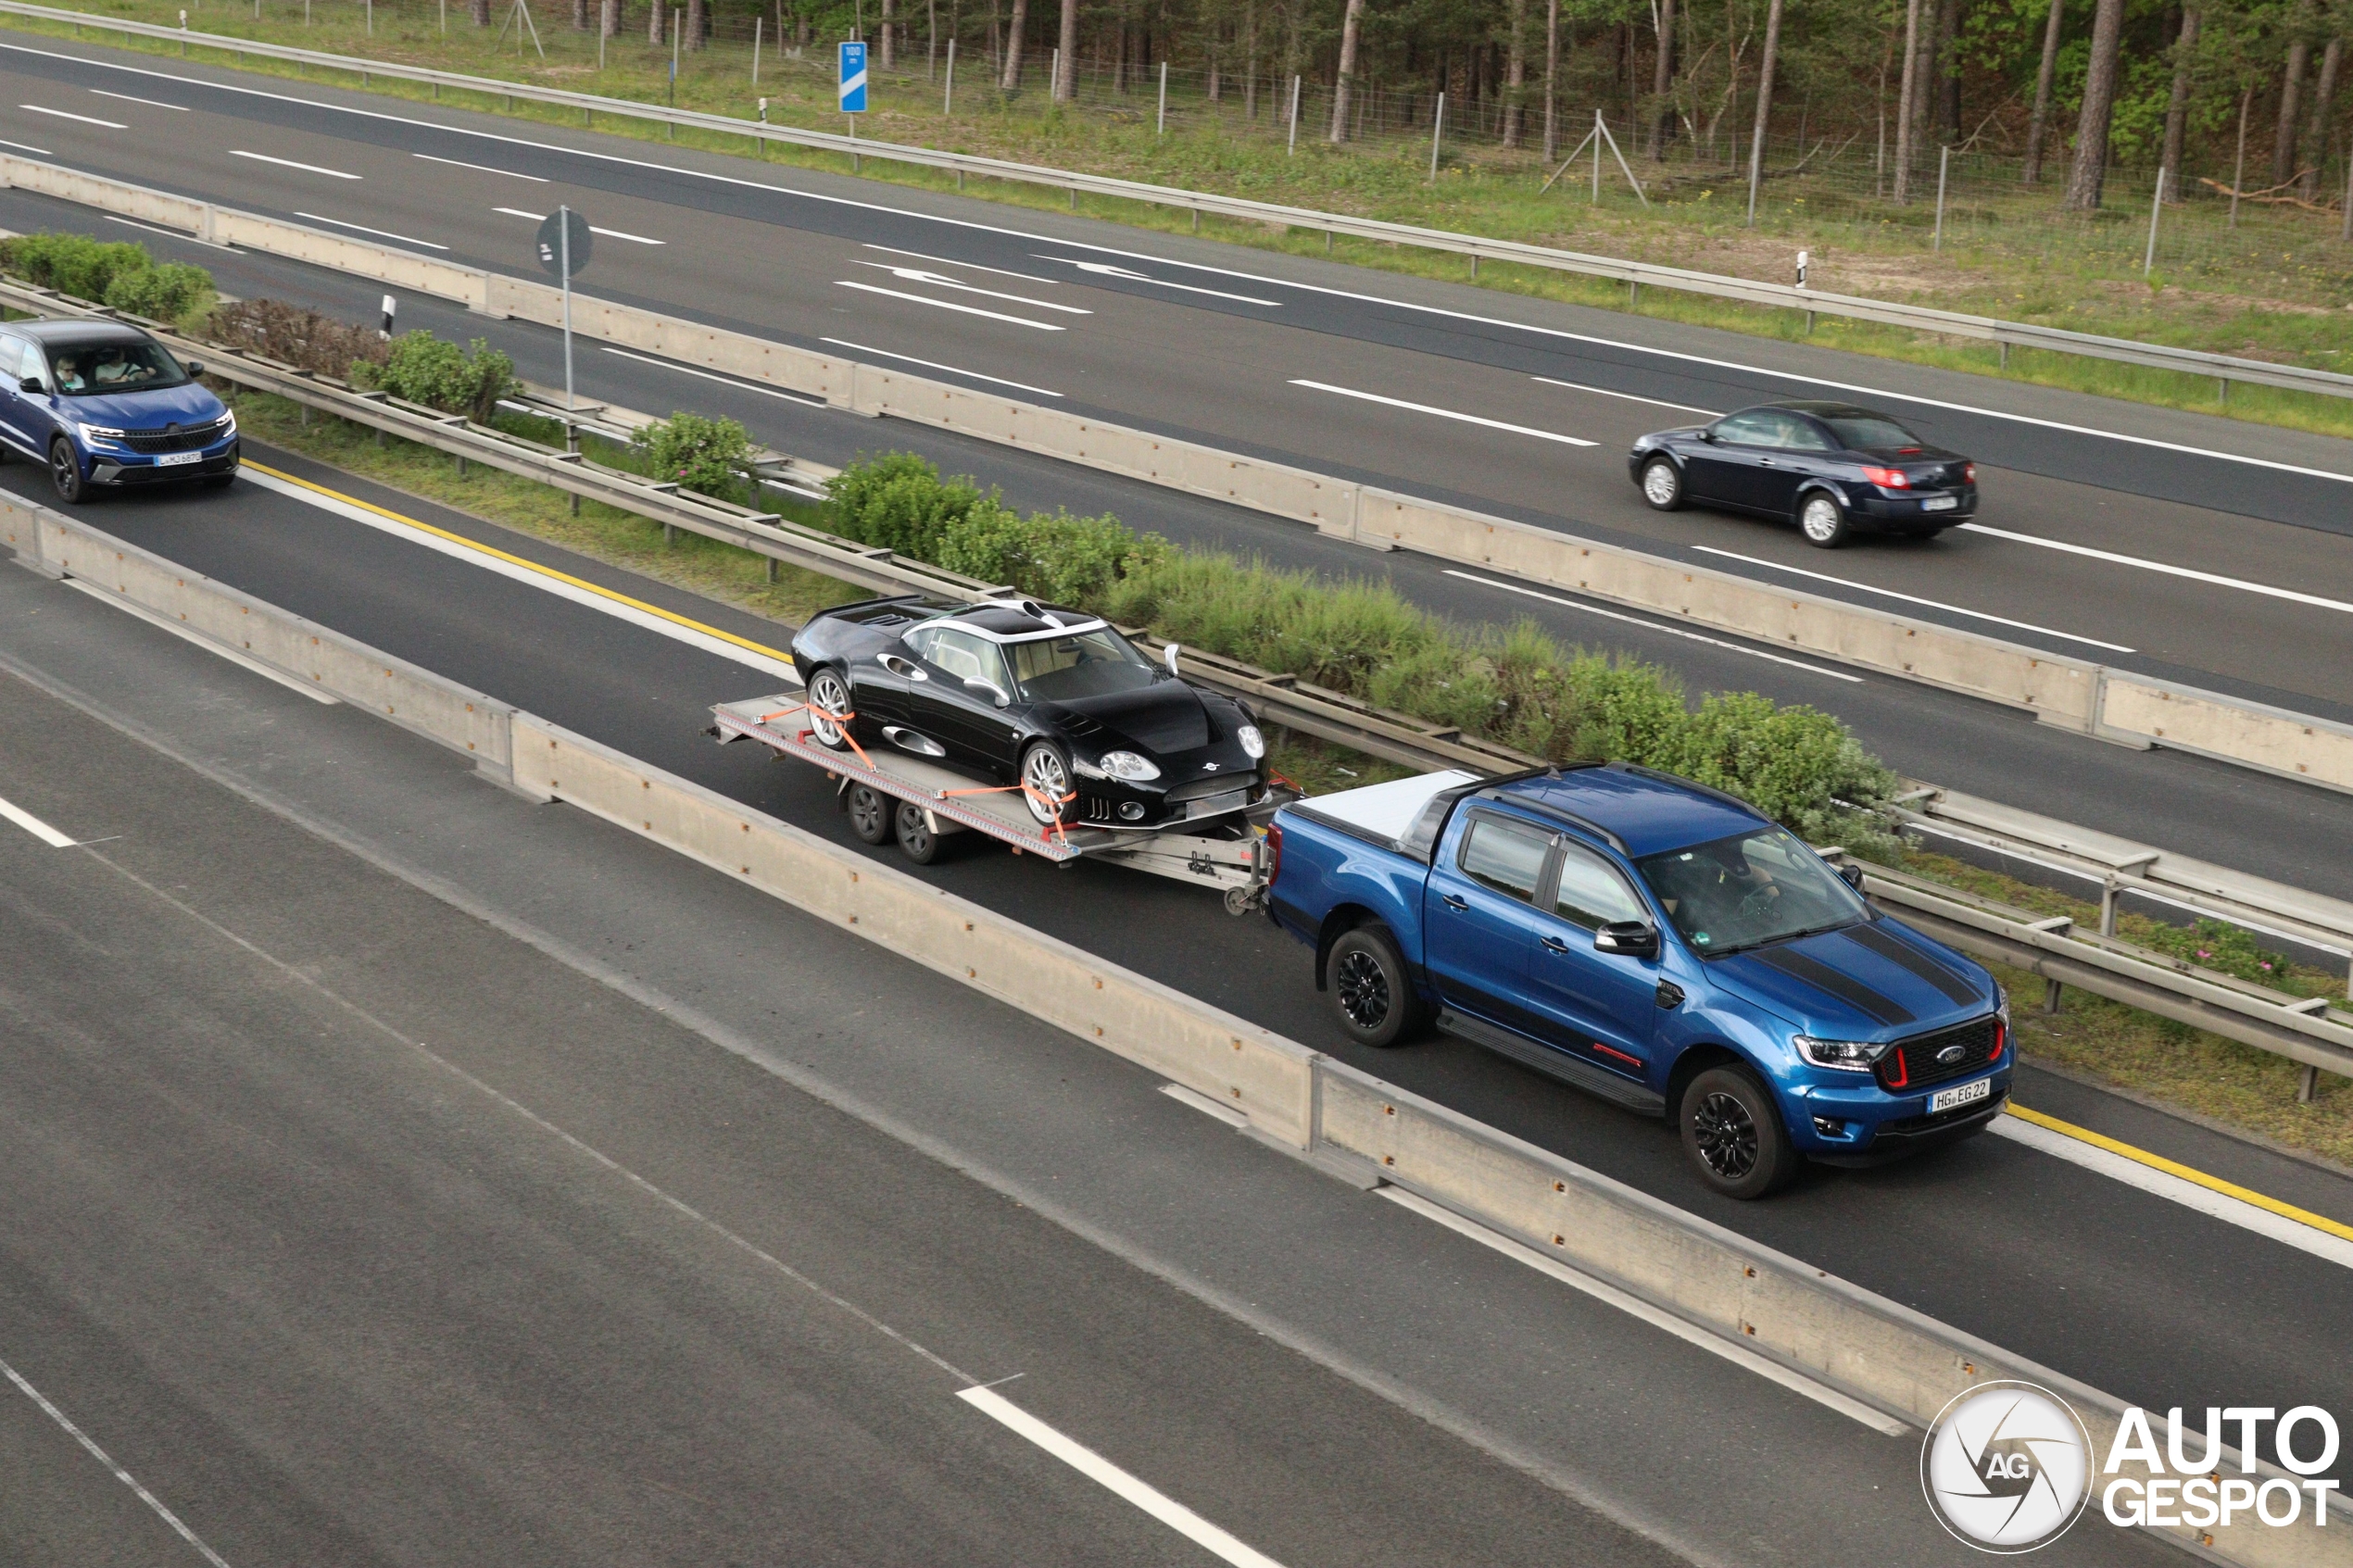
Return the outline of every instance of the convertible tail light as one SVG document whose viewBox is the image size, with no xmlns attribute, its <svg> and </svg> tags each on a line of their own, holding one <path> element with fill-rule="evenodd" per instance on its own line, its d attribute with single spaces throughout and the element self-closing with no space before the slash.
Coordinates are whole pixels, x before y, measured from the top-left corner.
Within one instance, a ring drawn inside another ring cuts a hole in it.
<svg viewBox="0 0 2353 1568">
<path fill-rule="evenodd" d="M 1973 485 L 1977 481 L 1977 467 L 1972 461 L 1964 465 L 1964 482 Z"/>
<path fill-rule="evenodd" d="M 1864 466 L 1863 472 L 1866 480 L 1872 484 L 1890 489 L 1907 489 L 1910 485 L 1909 476 L 1903 470 L 1870 466 Z"/>
<path fill-rule="evenodd" d="M 1267 885 L 1272 886 L 1279 875 L 1283 833 L 1278 822 L 1269 823 L 1265 831 L 1265 842 L 1266 847 L 1265 881 Z"/>
</svg>

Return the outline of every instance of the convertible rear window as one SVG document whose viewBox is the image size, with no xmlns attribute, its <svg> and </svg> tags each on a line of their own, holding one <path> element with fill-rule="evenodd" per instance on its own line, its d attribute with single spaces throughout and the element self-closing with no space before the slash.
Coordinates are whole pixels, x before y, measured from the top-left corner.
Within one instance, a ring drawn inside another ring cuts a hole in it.
<svg viewBox="0 0 2353 1568">
<path fill-rule="evenodd" d="M 1920 450 L 1924 445 L 1915 434 L 1891 420 L 1881 416 L 1864 414 L 1830 416 L 1827 421 L 1847 450 L 1888 451 Z"/>
<path fill-rule="evenodd" d="M 1155 677 L 1153 666 L 1118 633 L 1106 628 L 1084 633 L 1007 643 L 1004 646 L 1021 698 L 1026 701 L 1063 701 L 1110 695 L 1151 685 Z"/>
<path fill-rule="evenodd" d="M 180 385 L 190 379 L 176 359 L 157 343 L 142 340 L 103 340 L 93 342 L 58 342 L 46 345 L 57 392 L 69 396 L 107 395 Z"/>
</svg>

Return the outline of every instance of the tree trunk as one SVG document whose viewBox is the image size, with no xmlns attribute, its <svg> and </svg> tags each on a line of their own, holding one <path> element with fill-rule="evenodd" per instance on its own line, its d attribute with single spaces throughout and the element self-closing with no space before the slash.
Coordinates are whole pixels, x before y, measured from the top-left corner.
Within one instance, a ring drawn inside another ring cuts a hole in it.
<svg viewBox="0 0 2353 1568">
<path fill-rule="evenodd" d="M 1001 91 L 1011 93 L 1019 87 L 1025 49 L 1027 0 L 1013 0 L 1006 33 L 1006 44 L 1000 84 Z"/>
<path fill-rule="evenodd" d="M 609 39 L 617 35 L 623 23 L 622 11 L 622 0 L 601 0 L 599 10 L 599 31 L 601 37 Z"/>
<path fill-rule="evenodd" d="M 573 0 L 571 24 L 575 31 L 585 31 L 589 25 L 588 15 L 588 0 Z"/>
<path fill-rule="evenodd" d="M 1960 136 L 1960 82 L 1957 40 L 1959 26 L 1960 0 L 1939 0 L 1934 61 L 1935 92 L 1931 105 L 1937 132 L 1936 142 L 1948 145 L 1957 143 Z"/>
<path fill-rule="evenodd" d="M 2062 204 L 2066 210 L 2089 211 L 2100 207 L 2118 80 L 2123 0 L 2097 0 L 2088 67 L 2072 163 Z"/>
<path fill-rule="evenodd" d="M 2168 107 L 2161 156 L 2161 167 L 2167 182 L 2167 189 L 2160 193 L 2160 199 L 2178 200 L 2180 195 L 2187 116 L 2192 82 L 2191 62 L 2201 25 L 2200 11 L 2185 6 L 2173 51 L 2176 67 Z"/>
<path fill-rule="evenodd" d="M 1676 8 L 1675 0 L 1657 0 L 1657 50 L 1654 72 L 1653 94 L 1658 104 L 1652 132 L 1651 156 L 1655 161 L 1664 161 L 1667 142 L 1673 133 L 1675 121 L 1672 106 L 1667 100 L 1674 79 Z"/>
<path fill-rule="evenodd" d="M 682 44 L 687 52 L 697 52 L 702 48 L 708 19 L 708 0 L 686 0 Z"/>
<path fill-rule="evenodd" d="M 2022 175 L 2023 183 L 2039 183 L 2044 158 L 2057 55 L 2062 26 L 2064 0 L 2050 0 Z"/>
<path fill-rule="evenodd" d="M 2286 184 L 2296 174 L 2300 116 L 2302 82 L 2309 64 L 2310 47 L 2309 41 L 2300 37 L 2290 42 L 2285 61 L 2272 157 L 2271 186 Z"/>
<path fill-rule="evenodd" d="M 1359 56 L 1361 27 L 1365 0 L 1346 0 L 1331 118 L 1327 140 L 1335 145 L 1348 140 L 1350 129 L 1349 118 Z"/>
<path fill-rule="evenodd" d="M 476 28 L 487 27 L 490 19 L 490 0 L 470 0 L 469 9 L 470 19 Z"/>
<path fill-rule="evenodd" d="M 1526 81 L 1526 0 L 1509 0 L 1507 10 L 1507 56 L 1504 76 L 1502 144 L 1509 150 L 1523 145 L 1526 118 L 1523 98 Z"/>
<path fill-rule="evenodd" d="M 1260 68 L 1256 0 L 1246 0 L 1243 16 L 1244 48 L 1246 59 L 1244 92 L 1245 119 L 1254 122 L 1257 117 Z M 1075 0 L 1065 0 L 1066 6 L 1075 4 Z"/>
<path fill-rule="evenodd" d="M 1558 142 L 1556 93 L 1560 51 L 1559 24 L 1559 0 L 1547 0 L 1546 42 L 1542 130 L 1542 157 L 1548 168 L 1558 156 Z"/>
<path fill-rule="evenodd" d="M 895 66 L 895 35 L 898 31 L 895 19 L 895 0 L 882 0 L 879 36 L 878 65 L 882 70 L 892 70 Z"/>
<path fill-rule="evenodd" d="M 649 6 L 648 39 L 648 44 L 659 47 L 665 40 L 665 8 L 667 0 L 651 0 Z M 477 0 L 478 8 L 486 15 L 487 0 Z"/>
<path fill-rule="evenodd" d="M 1068 103 L 1075 97 L 1076 63 L 1078 44 L 1078 0 L 1062 0 L 1058 30 L 1059 69 L 1055 82 L 1051 85 L 1051 95 L 1054 102 Z M 1213 70 L 1213 99 L 1215 94 Z"/>
<path fill-rule="evenodd" d="M 1770 0 L 1760 66 L 1750 164 L 1750 201 L 1748 220 L 1753 226 L 1768 132 L 1784 0 Z"/>
<path fill-rule="evenodd" d="M 2333 107 L 2344 50 L 2344 38 L 2332 36 L 2325 45 L 2310 113 L 2309 141 L 2312 150 L 2312 167 L 2303 172 L 2301 194 L 2306 201 L 2318 201 L 2320 167 L 2327 162 Z"/>
<path fill-rule="evenodd" d="M 1919 83 L 1920 18 L 1922 0 L 1907 0 L 1905 23 L 1904 63 L 1899 92 L 1894 200 L 1900 205 L 1908 201 L 1913 146 L 1914 112 Z"/>
</svg>

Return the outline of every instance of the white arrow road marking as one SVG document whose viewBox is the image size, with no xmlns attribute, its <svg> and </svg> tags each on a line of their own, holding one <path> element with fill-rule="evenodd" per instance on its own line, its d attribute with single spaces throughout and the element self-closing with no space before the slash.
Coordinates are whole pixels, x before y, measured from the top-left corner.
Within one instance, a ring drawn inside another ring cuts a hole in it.
<svg viewBox="0 0 2353 1568">
<path fill-rule="evenodd" d="M 1063 326 L 1035 321 L 1014 316 L 847 280 L 837 280 L 837 285 L 879 295 L 918 303 L 936 307 L 1051 332 L 1067 331 Z"/>
<path fill-rule="evenodd" d="M 1069 314 L 1085 316 L 1094 313 L 1089 309 L 980 288 L 950 277 L 924 270 L 854 258 L 854 264 L 882 270 L 905 282 L 977 295 L 983 296 Z"/>
<path fill-rule="evenodd" d="M 1173 282 L 1112 264 L 1033 253 L 1037 259 L 1063 262 L 1086 272 L 1147 283 L 1159 287 L 1269 307 L 1280 307 L 1280 302 L 1191 285 Z"/>
</svg>

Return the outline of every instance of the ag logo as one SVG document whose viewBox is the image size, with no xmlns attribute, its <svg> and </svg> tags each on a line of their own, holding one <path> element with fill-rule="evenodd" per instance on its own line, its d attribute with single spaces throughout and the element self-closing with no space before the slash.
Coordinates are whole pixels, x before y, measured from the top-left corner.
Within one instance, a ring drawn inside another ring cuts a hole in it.
<svg viewBox="0 0 2353 1568">
<path fill-rule="evenodd" d="M 1996 1554 L 2024 1553 L 2047 1545 L 2071 1527 L 2089 1499 L 2090 1448 L 2088 1434 L 2071 1409 L 2049 1391 L 2026 1383 L 2005 1381 L 1983 1385 L 1955 1399 L 1940 1412 L 1922 1445 L 1921 1475 L 1924 1493 L 1940 1524 L 1965 1544 Z"/>
</svg>

